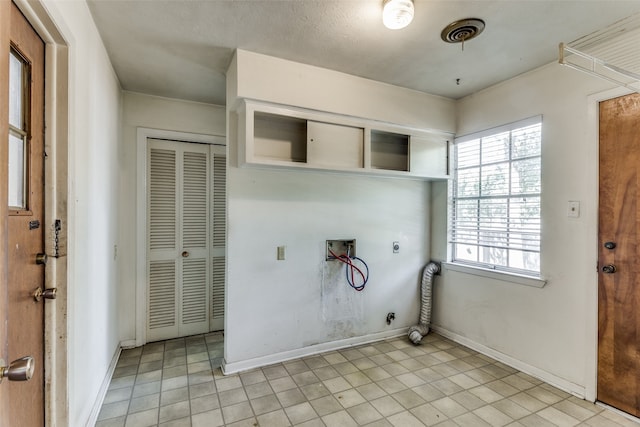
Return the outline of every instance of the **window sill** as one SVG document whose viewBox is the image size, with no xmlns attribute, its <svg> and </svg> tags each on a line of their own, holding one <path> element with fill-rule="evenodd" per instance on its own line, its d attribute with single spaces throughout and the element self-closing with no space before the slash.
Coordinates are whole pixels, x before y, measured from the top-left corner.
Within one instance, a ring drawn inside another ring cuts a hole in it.
<svg viewBox="0 0 640 427">
<path fill-rule="evenodd" d="M 533 287 L 541 288 L 545 286 L 547 282 L 546 280 L 529 276 L 520 275 L 503 271 L 487 269 L 478 267 L 459 264 L 457 263 L 446 262 L 442 264 L 444 270 L 448 270 L 503 281 Z"/>
</svg>

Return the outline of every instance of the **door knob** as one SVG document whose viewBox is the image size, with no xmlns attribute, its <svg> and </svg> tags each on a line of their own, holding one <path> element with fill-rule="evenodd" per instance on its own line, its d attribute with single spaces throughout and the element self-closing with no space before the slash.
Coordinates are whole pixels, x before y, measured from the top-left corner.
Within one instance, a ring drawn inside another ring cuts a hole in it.
<svg viewBox="0 0 640 427">
<path fill-rule="evenodd" d="M 190 255 L 188 251 L 183 251 L 181 255 L 183 256 L 181 257 L 189 257 L 189 255 Z"/>
<path fill-rule="evenodd" d="M 616 272 L 617 270 L 616 266 L 611 264 L 610 264 L 602 267 L 602 272 L 608 274 L 612 274 Z"/>
<path fill-rule="evenodd" d="M 36 264 L 39 265 L 46 265 L 48 260 L 48 258 L 46 254 L 44 253 L 39 253 L 37 254 L 36 255 Z"/>
<path fill-rule="evenodd" d="M 40 286 L 34 291 L 33 295 L 34 299 L 39 302 L 42 298 L 49 299 L 56 299 L 57 293 L 57 288 L 48 288 L 43 290 Z"/>
<path fill-rule="evenodd" d="M 615 248 L 616 247 L 616 243 L 615 242 L 607 241 L 609 242 L 605 242 L 604 245 L 605 248 L 611 250 Z"/>
<path fill-rule="evenodd" d="M 7 378 L 11 381 L 26 381 L 32 378 L 34 372 L 35 364 L 33 357 L 27 356 L 18 359 L 10 363 L 9 366 L 5 366 L 4 360 L 0 359 L 0 384 L 4 378 Z"/>
</svg>

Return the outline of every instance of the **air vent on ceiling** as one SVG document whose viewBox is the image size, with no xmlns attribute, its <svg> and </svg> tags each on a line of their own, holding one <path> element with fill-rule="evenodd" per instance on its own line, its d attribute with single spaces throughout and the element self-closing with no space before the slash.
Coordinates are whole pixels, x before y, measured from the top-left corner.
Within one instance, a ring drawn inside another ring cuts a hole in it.
<svg viewBox="0 0 640 427">
<path fill-rule="evenodd" d="M 448 43 L 463 43 L 476 37 L 485 29 L 485 23 L 482 19 L 474 18 L 468 18 L 461 20 L 455 21 L 448 25 L 442 30 L 441 35 L 442 40 Z"/>
</svg>

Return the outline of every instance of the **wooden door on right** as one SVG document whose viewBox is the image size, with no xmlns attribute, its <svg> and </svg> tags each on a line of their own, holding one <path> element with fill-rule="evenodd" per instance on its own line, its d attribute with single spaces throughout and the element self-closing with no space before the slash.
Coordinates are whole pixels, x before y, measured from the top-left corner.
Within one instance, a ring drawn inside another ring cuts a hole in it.
<svg viewBox="0 0 640 427">
<path fill-rule="evenodd" d="M 640 205 L 638 201 L 640 194 L 640 94 L 633 94 L 601 102 L 599 109 L 599 224 L 598 354 L 598 379 L 597 396 L 598 400 L 635 416 L 640 416 L 640 242 L 638 242 L 640 226 Z"/>
</svg>

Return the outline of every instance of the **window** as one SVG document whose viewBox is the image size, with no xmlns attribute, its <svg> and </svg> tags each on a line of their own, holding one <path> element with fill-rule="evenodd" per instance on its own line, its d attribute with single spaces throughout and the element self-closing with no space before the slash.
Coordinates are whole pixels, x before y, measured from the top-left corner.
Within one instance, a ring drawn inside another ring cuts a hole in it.
<svg viewBox="0 0 640 427">
<path fill-rule="evenodd" d="M 539 277 L 540 269 L 540 230 L 541 162 L 541 127 L 542 117 L 539 116 L 501 127 L 459 138 L 455 141 L 455 176 L 452 209 L 452 232 L 453 262 Z"/>
<path fill-rule="evenodd" d="M 28 167 L 28 123 L 29 93 L 28 89 L 29 75 L 29 65 L 16 50 L 11 49 L 10 56 L 9 78 L 10 82 L 9 93 L 9 129 L 8 152 L 9 161 L 8 168 L 8 205 L 10 209 L 21 210 L 26 210 L 28 199 L 27 177 Z"/>
</svg>

